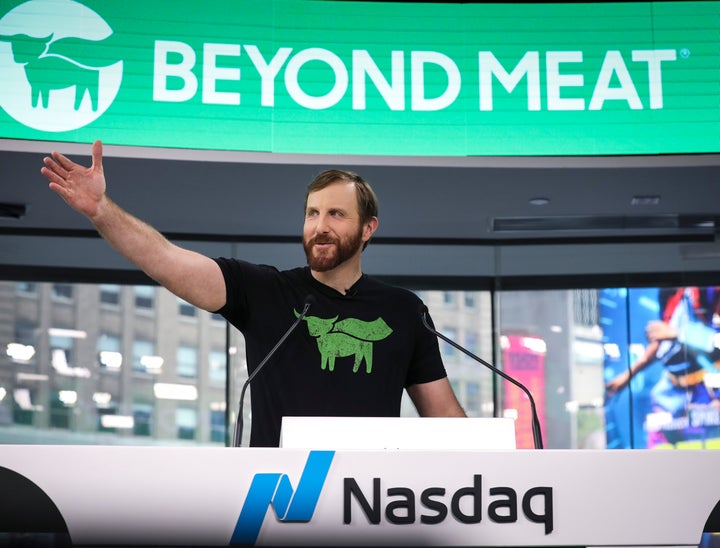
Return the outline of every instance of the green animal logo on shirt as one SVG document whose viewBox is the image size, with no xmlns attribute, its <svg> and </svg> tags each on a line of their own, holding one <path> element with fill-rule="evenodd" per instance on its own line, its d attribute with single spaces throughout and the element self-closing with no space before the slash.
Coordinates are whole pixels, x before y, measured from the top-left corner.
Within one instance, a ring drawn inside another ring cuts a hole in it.
<svg viewBox="0 0 720 548">
<path fill-rule="evenodd" d="M 370 322 L 352 318 L 337 321 L 338 316 L 328 319 L 307 315 L 304 319 L 307 323 L 309 334 L 317 339 L 318 348 L 321 355 L 321 369 L 333 371 L 336 357 L 354 356 L 353 372 L 357 372 L 363 360 L 365 361 L 365 370 L 369 375 L 372 371 L 373 351 L 373 342 L 385 339 L 392 333 L 392 330 L 381 317 Z M 294 310 L 296 317 L 301 317 L 298 312 Z"/>
</svg>

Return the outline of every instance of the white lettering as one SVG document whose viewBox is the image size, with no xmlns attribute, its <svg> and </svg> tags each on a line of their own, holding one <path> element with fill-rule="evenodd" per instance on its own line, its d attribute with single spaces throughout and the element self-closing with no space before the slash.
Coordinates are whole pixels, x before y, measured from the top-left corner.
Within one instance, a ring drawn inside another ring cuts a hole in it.
<svg viewBox="0 0 720 548">
<path fill-rule="evenodd" d="M 649 93 L 650 109 L 663 109 L 663 94 L 661 64 L 662 61 L 674 61 L 677 59 L 675 50 L 633 50 L 631 59 L 635 62 L 648 62 L 648 67 Z"/>
<path fill-rule="evenodd" d="M 400 51 L 393 51 L 391 55 L 391 83 L 388 82 L 379 69 L 367 50 L 354 50 L 353 55 L 353 64 L 352 68 L 353 80 L 353 110 L 366 110 L 366 95 L 365 76 L 369 77 L 390 109 L 396 111 L 401 111 L 405 109 L 404 53 Z"/>
<path fill-rule="evenodd" d="M 583 61 L 583 55 L 581 51 L 551 52 L 546 53 L 547 100 L 547 106 L 548 110 L 584 110 L 586 101 L 582 98 L 561 98 L 561 88 L 566 87 L 582 87 L 584 83 L 583 75 L 579 74 L 560 74 L 560 63 L 578 63 Z"/>
<path fill-rule="evenodd" d="M 318 48 L 310 48 L 301 51 L 288 61 L 285 73 L 285 84 L 289 94 L 300 106 L 311 109 L 327 109 L 338 103 L 347 91 L 349 78 L 347 70 L 339 57 L 326 49 Z M 298 77 L 300 69 L 307 63 L 317 61 L 326 63 L 331 69 L 334 75 L 334 83 L 331 90 L 324 95 L 318 96 L 309 95 L 302 90 L 299 84 Z"/>
<path fill-rule="evenodd" d="M 292 51 L 292 48 L 280 48 L 273 57 L 269 63 L 266 62 L 260 52 L 258 47 L 254 45 L 246 45 L 245 49 L 253 64 L 261 77 L 261 105 L 268 107 L 274 106 L 275 84 L 275 79 L 280 69 L 287 59 Z"/>
<path fill-rule="evenodd" d="M 416 111 L 436 111 L 447 107 L 457 98 L 461 85 L 461 77 L 457 65 L 447 56 L 438 52 L 422 51 L 412 51 L 411 56 L 411 110 Z M 435 64 L 442 68 L 447 74 L 447 86 L 443 93 L 434 98 L 425 98 L 425 80 L 424 73 L 426 64 Z"/>
<path fill-rule="evenodd" d="M 153 101 L 182 102 L 191 99 L 197 91 L 198 81 L 192 70 L 196 61 L 196 56 L 194 51 L 189 45 L 182 42 L 157 40 L 155 44 L 153 86 Z M 177 89 L 168 89 L 168 78 L 178 78 L 182 80 L 183 86 Z M 172 54 L 180 55 L 180 62 L 171 64 L 168 57 Z"/>
<path fill-rule="evenodd" d="M 218 80 L 235 81 L 239 81 L 241 72 L 239 68 L 222 68 L 217 66 L 217 57 L 222 56 L 239 57 L 241 52 L 240 45 L 224 44 L 209 44 L 205 43 L 203 47 L 203 68 L 202 91 L 202 102 L 206 104 L 215 104 L 236 105 L 240 105 L 240 93 L 236 92 L 221 92 L 216 90 L 216 84 Z"/>
<path fill-rule="evenodd" d="M 642 110 L 643 107 L 629 72 L 619 51 L 613 50 L 606 53 L 593 93 L 589 106 L 589 110 L 600 110 L 606 100 L 625 100 L 632 110 Z M 610 84 L 614 74 L 617 76 L 620 86 L 611 88 Z"/>
<path fill-rule="evenodd" d="M 479 51 L 479 77 L 480 111 L 493 111 L 493 94 L 492 89 L 493 75 L 499 81 L 507 92 L 511 93 L 523 77 L 527 76 L 528 111 L 538 111 L 541 107 L 540 95 L 539 62 L 539 53 L 535 51 L 526 52 L 524 56 L 509 74 L 496 58 L 491 51 Z"/>
</svg>

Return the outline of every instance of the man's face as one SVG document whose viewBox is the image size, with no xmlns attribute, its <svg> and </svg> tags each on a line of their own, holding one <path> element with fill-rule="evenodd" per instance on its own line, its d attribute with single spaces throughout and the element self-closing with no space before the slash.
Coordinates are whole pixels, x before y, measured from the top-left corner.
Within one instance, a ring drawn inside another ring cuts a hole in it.
<svg viewBox="0 0 720 548">
<path fill-rule="evenodd" d="M 366 240 L 364 228 L 360 222 L 356 192 L 354 183 L 338 182 L 309 195 L 307 201 L 303 234 L 303 245 L 310 268 L 318 272 L 326 272 L 335 268 L 354 256 L 359 255 Z"/>
</svg>

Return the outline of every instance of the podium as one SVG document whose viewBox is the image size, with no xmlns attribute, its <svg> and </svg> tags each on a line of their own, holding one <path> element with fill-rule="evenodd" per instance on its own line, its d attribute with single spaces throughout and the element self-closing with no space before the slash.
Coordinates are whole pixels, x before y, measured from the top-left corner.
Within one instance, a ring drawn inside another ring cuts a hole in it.
<svg viewBox="0 0 720 548">
<path fill-rule="evenodd" d="M 240 545 L 293 546 L 568 546 L 698 546 L 704 530 L 720 529 L 720 451 L 692 451 L 606 450 L 338 449 L 6 445 L 0 447 L 0 533 L 54 533 L 67 535 L 74 546 L 217 546 Z"/>
</svg>

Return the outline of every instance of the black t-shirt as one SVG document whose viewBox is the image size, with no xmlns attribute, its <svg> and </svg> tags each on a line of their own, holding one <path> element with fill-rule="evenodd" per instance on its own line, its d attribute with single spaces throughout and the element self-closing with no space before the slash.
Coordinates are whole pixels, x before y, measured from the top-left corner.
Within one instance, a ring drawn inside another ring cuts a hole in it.
<svg viewBox="0 0 720 548">
<path fill-rule="evenodd" d="M 220 257 L 216 261 L 224 274 L 228 301 L 219 313 L 244 334 L 249 375 L 277 343 L 301 313 L 309 294 L 314 299 L 304 319 L 250 383 L 252 418 L 250 446 L 279 446 L 282 416 L 399 416 L 403 391 L 405 387 L 446 377 L 436 337 L 423 326 L 421 319 L 422 300 L 410 291 L 385 284 L 364 275 L 344 295 L 314 279 L 308 267 L 279 271 L 273 267 Z"/>
</svg>

